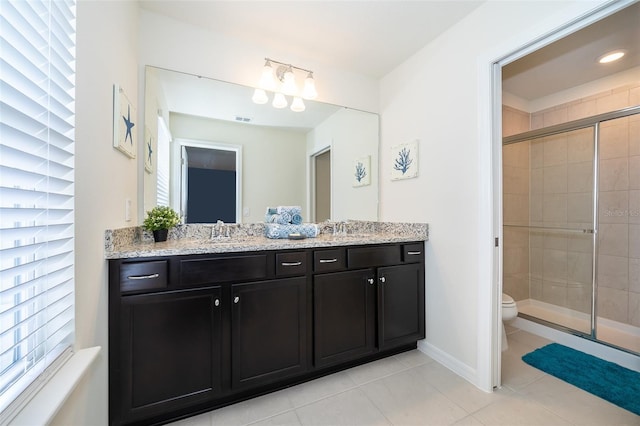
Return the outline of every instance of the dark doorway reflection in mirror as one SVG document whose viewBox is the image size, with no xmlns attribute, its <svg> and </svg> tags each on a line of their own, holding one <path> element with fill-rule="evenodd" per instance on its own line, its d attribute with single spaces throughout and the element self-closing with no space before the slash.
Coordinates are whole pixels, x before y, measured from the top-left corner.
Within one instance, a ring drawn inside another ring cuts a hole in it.
<svg viewBox="0 0 640 426">
<path fill-rule="evenodd" d="M 185 223 L 214 223 L 220 220 L 226 223 L 236 223 L 237 192 L 236 177 L 236 152 L 222 149 L 211 149 L 188 146 L 183 146 L 183 159 L 185 175 L 183 179 L 187 184 L 187 196 L 184 212 Z"/>
</svg>

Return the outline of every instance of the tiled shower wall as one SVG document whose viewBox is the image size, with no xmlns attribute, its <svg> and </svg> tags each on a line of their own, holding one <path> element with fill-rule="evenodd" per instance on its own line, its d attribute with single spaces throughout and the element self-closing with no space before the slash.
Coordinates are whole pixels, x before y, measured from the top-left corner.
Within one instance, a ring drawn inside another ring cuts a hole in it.
<svg viewBox="0 0 640 426">
<path fill-rule="evenodd" d="M 532 231 L 525 234 L 523 229 L 507 226 L 526 219 L 534 226 L 573 228 L 587 228 L 592 216 L 591 198 L 593 159 L 591 130 L 581 130 L 565 134 L 508 146 L 503 149 L 504 197 L 504 241 L 505 257 L 503 290 L 518 300 L 532 298 L 587 313 L 591 310 L 591 242 L 589 234 Z M 599 205 L 598 316 L 640 327 L 640 116 L 634 116 L 604 123 L 601 128 Z M 503 132 L 505 136 L 528 130 L 522 124 L 530 120 L 530 128 L 535 129 L 640 104 L 640 84 L 623 87 L 529 114 L 507 107 L 503 107 Z M 528 160 L 526 177 L 523 165 L 525 156 Z M 528 276 L 531 283 L 526 283 L 522 276 Z M 524 204 L 529 213 L 522 212 Z M 523 193 L 526 185 L 527 198 Z"/>
</svg>

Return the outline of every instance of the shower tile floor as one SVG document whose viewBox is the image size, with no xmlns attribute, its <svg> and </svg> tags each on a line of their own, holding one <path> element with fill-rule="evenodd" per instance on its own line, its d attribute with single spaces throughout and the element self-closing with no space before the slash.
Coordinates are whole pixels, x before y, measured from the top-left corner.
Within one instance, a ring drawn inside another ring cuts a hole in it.
<svg viewBox="0 0 640 426">
<path fill-rule="evenodd" d="M 640 425 L 640 417 L 523 363 L 521 356 L 550 342 L 533 334 L 507 326 L 509 347 L 502 357 L 502 388 L 493 393 L 483 392 L 426 355 L 416 350 L 360 366 L 303 384 L 177 422 L 172 426 L 298 425 L 350 425 L 553 425 Z"/>
</svg>

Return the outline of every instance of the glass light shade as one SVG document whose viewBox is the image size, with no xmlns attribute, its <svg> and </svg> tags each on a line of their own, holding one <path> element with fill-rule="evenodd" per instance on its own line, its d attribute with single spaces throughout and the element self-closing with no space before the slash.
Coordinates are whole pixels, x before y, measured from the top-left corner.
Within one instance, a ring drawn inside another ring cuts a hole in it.
<svg viewBox="0 0 640 426">
<path fill-rule="evenodd" d="M 309 73 L 305 80 L 304 84 L 303 93 L 303 97 L 306 99 L 315 99 L 317 96 L 317 92 L 315 86 L 315 84 L 312 73 Z"/>
<path fill-rule="evenodd" d="M 268 101 L 268 97 L 266 93 L 263 89 L 256 88 L 252 97 L 252 101 L 257 104 L 266 104 Z"/>
<path fill-rule="evenodd" d="M 273 107 L 278 108 L 285 108 L 288 104 L 288 103 L 285 97 L 282 93 L 276 93 L 275 95 L 272 103 Z"/>
<path fill-rule="evenodd" d="M 274 71 L 269 61 L 268 60 L 263 68 L 260 81 L 260 87 L 265 90 L 274 90 L 276 86 L 276 83 L 274 75 Z"/>
<path fill-rule="evenodd" d="M 295 112 L 300 112 L 304 111 L 306 107 L 305 106 L 303 100 L 299 97 L 294 97 L 294 98 L 291 105 L 291 110 Z"/>
<path fill-rule="evenodd" d="M 609 52 L 599 58 L 598 61 L 600 63 L 608 63 L 616 61 L 620 59 L 625 55 L 625 51 L 616 51 L 612 52 Z"/>
<path fill-rule="evenodd" d="M 295 81 L 295 77 L 292 69 L 290 68 L 286 70 L 283 76 L 282 93 L 293 96 L 297 93 L 297 89 Z"/>
</svg>

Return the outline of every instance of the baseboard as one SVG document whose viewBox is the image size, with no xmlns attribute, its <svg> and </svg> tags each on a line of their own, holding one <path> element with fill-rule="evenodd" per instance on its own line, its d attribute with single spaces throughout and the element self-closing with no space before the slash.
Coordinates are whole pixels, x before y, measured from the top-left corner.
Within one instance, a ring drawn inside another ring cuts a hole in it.
<svg viewBox="0 0 640 426">
<path fill-rule="evenodd" d="M 461 362 L 447 353 L 429 343 L 424 340 L 420 340 L 417 345 L 419 350 L 429 356 L 442 365 L 480 389 L 484 391 L 477 383 L 478 380 L 477 375 L 477 370 Z"/>
</svg>

